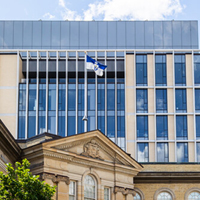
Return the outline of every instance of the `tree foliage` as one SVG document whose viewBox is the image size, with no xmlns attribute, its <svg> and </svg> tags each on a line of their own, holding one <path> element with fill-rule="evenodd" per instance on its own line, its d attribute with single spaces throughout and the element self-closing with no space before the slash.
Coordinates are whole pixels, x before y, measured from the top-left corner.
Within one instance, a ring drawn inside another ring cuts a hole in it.
<svg viewBox="0 0 200 200">
<path fill-rule="evenodd" d="M 7 175 L 2 172 L 0 172 L 0 199 L 3 200 L 50 200 L 53 195 L 54 195 L 55 191 L 55 186 L 53 187 L 39 180 L 39 176 L 35 176 L 30 173 L 30 169 L 29 168 L 30 164 L 28 160 L 24 159 L 21 164 L 20 162 L 16 162 L 15 165 L 15 169 L 13 168 L 11 164 L 7 164 L 7 170 L 8 174 Z"/>
</svg>

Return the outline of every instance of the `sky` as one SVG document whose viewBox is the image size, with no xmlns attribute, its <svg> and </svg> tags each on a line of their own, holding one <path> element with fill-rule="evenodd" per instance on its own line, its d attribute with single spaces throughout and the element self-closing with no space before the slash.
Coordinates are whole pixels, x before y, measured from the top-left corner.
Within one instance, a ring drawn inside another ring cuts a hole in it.
<svg viewBox="0 0 200 200">
<path fill-rule="evenodd" d="M 200 5 L 200 0 L 96 0 L 29 0 L 0 0 L 0 20 L 68 20 L 88 20 L 86 21 L 94 20 L 98 21 L 99 20 L 196 20 L 200 21 L 200 15 L 199 11 Z"/>
</svg>

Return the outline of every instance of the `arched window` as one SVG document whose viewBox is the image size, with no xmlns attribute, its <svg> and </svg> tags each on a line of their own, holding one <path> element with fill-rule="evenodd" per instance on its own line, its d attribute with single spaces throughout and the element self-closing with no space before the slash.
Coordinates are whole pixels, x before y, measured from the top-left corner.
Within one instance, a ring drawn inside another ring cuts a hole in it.
<svg viewBox="0 0 200 200">
<path fill-rule="evenodd" d="M 172 196 L 167 192 L 162 192 L 157 196 L 157 200 L 172 200 Z"/>
<path fill-rule="evenodd" d="M 96 186 L 95 181 L 93 177 L 89 175 L 88 174 L 85 178 L 84 183 L 84 200 L 95 200 L 96 198 Z"/>
<path fill-rule="evenodd" d="M 134 195 L 134 200 L 141 200 L 141 198 L 139 194 L 137 192 L 135 196 Z"/>
<path fill-rule="evenodd" d="M 196 191 L 197 192 L 193 192 L 189 194 L 188 199 L 189 200 L 200 200 L 200 193 Z"/>
</svg>

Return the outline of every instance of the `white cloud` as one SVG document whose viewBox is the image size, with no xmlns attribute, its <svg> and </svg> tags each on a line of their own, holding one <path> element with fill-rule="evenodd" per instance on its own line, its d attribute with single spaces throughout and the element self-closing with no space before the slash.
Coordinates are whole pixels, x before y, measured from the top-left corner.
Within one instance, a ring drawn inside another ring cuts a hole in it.
<svg viewBox="0 0 200 200">
<path fill-rule="evenodd" d="M 55 18 L 55 16 L 50 14 L 51 13 L 45 13 L 43 16 L 43 18 L 47 19 L 51 19 Z"/>
<path fill-rule="evenodd" d="M 78 12 L 74 11 L 73 11 L 67 8 L 65 4 L 65 1 L 63 0 L 59 0 L 59 6 L 63 7 L 62 8 L 61 15 L 64 20 L 82 20 L 81 16 L 76 13 Z"/>
<path fill-rule="evenodd" d="M 115 20 L 119 19 L 126 20 L 132 19 L 131 20 L 137 19 L 138 20 L 159 20 L 164 19 L 167 17 L 181 12 L 183 8 L 181 5 L 179 0 L 126 0 L 102 0 L 104 1 L 97 2 L 90 4 L 88 9 L 84 11 L 84 19 L 87 20 L 97 19 L 101 16 L 103 16 L 104 20 Z"/>
<path fill-rule="evenodd" d="M 59 0 L 59 4 L 60 6 L 65 8 L 65 4 L 64 0 Z"/>
</svg>

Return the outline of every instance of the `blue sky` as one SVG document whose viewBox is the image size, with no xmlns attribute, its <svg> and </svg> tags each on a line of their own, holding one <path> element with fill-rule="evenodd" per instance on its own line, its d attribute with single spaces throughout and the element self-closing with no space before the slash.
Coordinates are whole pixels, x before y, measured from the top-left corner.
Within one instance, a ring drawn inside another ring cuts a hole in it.
<svg viewBox="0 0 200 200">
<path fill-rule="evenodd" d="M 38 19 L 47 20 L 91 20 L 93 19 L 98 20 L 160 20 L 166 19 L 169 20 L 191 20 L 195 19 L 200 21 L 200 13 L 199 15 L 200 1 L 198 0 L 97 0 L 99 1 L 91 0 L 16 0 L 0 0 L 0 19 L 3 20 L 40 20 Z"/>
</svg>

